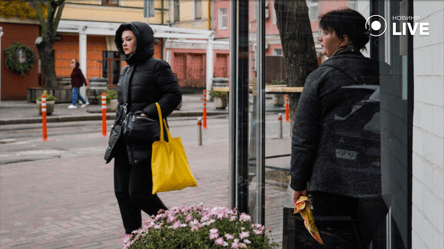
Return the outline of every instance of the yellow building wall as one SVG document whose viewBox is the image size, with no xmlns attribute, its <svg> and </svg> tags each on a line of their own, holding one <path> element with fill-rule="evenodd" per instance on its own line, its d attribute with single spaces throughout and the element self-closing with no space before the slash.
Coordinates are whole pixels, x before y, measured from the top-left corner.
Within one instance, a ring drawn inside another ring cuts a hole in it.
<svg viewBox="0 0 444 249">
<path fill-rule="evenodd" d="M 180 1 L 180 22 L 173 23 L 175 27 L 194 29 L 204 29 L 208 30 L 209 28 L 208 15 L 209 17 L 209 11 L 208 7 L 211 1 L 206 0 L 202 0 L 201 6 L 202 14 L 202 18 L 195 20 L 194 17 L 194 0 L 186 0 L 184 1 Z M 170 15 L 174 15 L 174 13 L 170 12 Z"/>
<path fill-rule="evenodd" d="M 120 1 L 119 6 L 109 5 L 101 5 L 99 0 L 67 0 L 62 15 L 63 20 L 93 21 L 104 22 L 112 22 L 123 23 L 135 21 L 146 22 L 147 18 L 143 14 L 144 0 L 126 0 Z M 150 17 L 149 22 L 151 24 L 161 24 L 161 0 L 155 0 L 155 7 L 156 11 L 154 17 Z M 164 0 L 164 6 L 166 10 L 164 10 L 164 20 L 165 22 L 168 10 L 167 8 L 167 0 Z"/>
</svg>

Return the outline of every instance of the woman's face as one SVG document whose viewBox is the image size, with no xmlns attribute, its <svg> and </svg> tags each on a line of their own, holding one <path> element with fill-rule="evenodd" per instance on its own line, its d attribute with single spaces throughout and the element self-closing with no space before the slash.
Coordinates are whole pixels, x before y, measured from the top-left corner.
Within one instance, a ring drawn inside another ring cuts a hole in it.
<svg viewBox="0 0 444 249">
<path fill-rule="evenodd" d="M 76 61 L 73 59 L 70 64 L 70 68 L 73 69 L 74 69 L 76 65 Z"/>
<path fill-rule="evenodd" d="M 322 52 L 325 56 L 329 57 L 335 53 L 338 49 L 343 47 L 347 45 L 345 44 L 344 46 L 344 40 L 340 38 L 337 36 L 335 31 L 334 30 L 328 31 L 330 30 L 325 30 L 321 28 L 321 33 L 318 38 L 318 40 L 320 43 L 322 48 Z"/>
<path fill-rule="evenodd" d="M 134 35 L 133 31 L 129 30 L 126 30 L 122 32 L 122 46 L 125 54 L 127 55 L 131 54 L 135 52 L 137 48 L 137 44 L 135 35 Z"/>
</svg>

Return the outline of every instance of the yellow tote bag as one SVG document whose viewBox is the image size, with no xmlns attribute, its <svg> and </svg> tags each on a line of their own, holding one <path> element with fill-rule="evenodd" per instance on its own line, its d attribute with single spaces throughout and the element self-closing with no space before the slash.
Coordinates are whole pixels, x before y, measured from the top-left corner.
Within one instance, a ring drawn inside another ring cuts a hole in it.
<svg viewBox="0 0 444 249">
<path fill-rule="evenodd" d="M 192 174 L 189 166 L 184 148 L 181 141 L 180 137 L 172 138 L 165 121 L 162 117 L 160 106 L 157 102 L 156 104 L 159 116 L 160 128 L 160 141 L 153 142 L 152 147 L 152 165 L 151 163 L 152 170 L 153 186 L 152 193 L 173 191 L 174 190 L 180 190 L 189 187 L 197 187 L 197 182 Z M 163 127 L 164 127 L 168 136 L 168 143 L 164 139 Z M 162 126 L 162 119 L 164 124 Z"/>
</svg>

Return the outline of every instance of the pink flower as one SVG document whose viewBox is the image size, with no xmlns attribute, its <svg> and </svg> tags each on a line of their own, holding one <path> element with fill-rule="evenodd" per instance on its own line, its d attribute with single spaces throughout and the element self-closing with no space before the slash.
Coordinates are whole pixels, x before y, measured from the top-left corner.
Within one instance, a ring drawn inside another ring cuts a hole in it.
<svg viewBox="0 0 444 249">
<path fill-rule="evenodd" d="M 218 229 L 214 228 L 210 230 L 210 233 L 217 233 L 218 231 Z"/>
<path fill-rule="evenodd" d="M 185 222 L 188 222 L 192 220 L 194 218 L 190 215 L 189 215 L 185 218 Z"/>
<path fill-rule="evenodd" d="M 176 219 L 176 217 L 174 216 L 169 216 L 167 220 L 168 223 L 171 223 L 175 221 Z"/>
<path fill-rule="evenodd" d="M 191 229 L 191 231 L 197 231 L 198 229 L 198 227 L 197 226 L 193 226 Z"/>
<path fill-rule="evenodd" d="M 239 243 L 239 248 L 247 248 L 247 245 L 243 243 Z"/>
<path fill-rule="evenodd" d="M 226 233 L 228 234 L 225 234 L 225 237 L 229 240 L 235 239 L 234 238 L 234 236 L 230 234 Z"/>
<path fill-rule="evenodd" d="M 240 216 L 240 218 L 239 218 L 241 222 L 244 222 L 251 221 L 251 217 L 248 215 L 244 213 L 243 212 Z"/>
<path fill-rule="evenodd" d="M 216 239 L 220 236 L 219 235 L 218 233 L 210 233 L 210 239 Z"/>
<path fill-rule="evenodd" d="M 239 238 L 242 239 L 249 237 L 249 232 L 242 232 L 239 234 Z"/>
<path fill-rule="evenodd" d="M 173 225 L 172 228 L 175 229 L 179 228 L 181 225 L 180 221 L 176 221 Z"/>
<path fill-rule="evenodd" d="M 239 244 L 237 243 L 232 243 L 231 246 L 232 249 L 236 249 L 239 248 Z"/>
<path fill-rule="evenodd" d="M 132 237 L 132 235 L 130 234 L 125 234 L 122 239 L 123 244 L 126 244 Z"/>
<path fill-rule="evenodd" d="M 216 245 L 222 245 L 220 246 L 224 245 L 224 241 L 222 237 L 215 240 L 215 242 Z"/>
<path fill-rule="evenodd" d="M 258 235 L 261 235 L 262 233 L 262 231 L 260 230 L 254 230 L 254 233 Z"/>
<path fill-rule="evenodd" d="M 246 244 L 252 244 L 250 243 L 252 242 L 247 239 L 246 238 L 243 242 Z"/>
</svg>

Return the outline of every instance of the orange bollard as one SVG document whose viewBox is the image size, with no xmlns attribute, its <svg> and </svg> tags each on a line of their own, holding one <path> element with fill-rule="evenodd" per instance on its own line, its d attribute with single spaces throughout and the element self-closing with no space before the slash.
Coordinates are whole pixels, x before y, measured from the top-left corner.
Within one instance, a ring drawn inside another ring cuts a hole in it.
<svg viewBox="0 0 444 249">
<path fill-rule="evenodd" d="M 102 93 L 102 136 L 106 136 L 106 94 L 104 93 Z"/>
<path fill-rule="evenodd" d="M 46 90 L 42 95 L 42 129 L 42 137 L 43 141 L 47 141 L 47 121 L 46 114 L 47 110 L 46 109 L 46 94 L 45 96 Z"/>
<path fill-rule="evenodd" d="M 206 102 L 206 90 L 203 90 L 203 128 L 207 128 L 207 117 Z"/>
<path fill-rule="evenodd" d="M 286 122 L 290 122 L 289 113 L 289 97 L 288 95 L 284 96 L 286 97 Z"/>
</svg>

